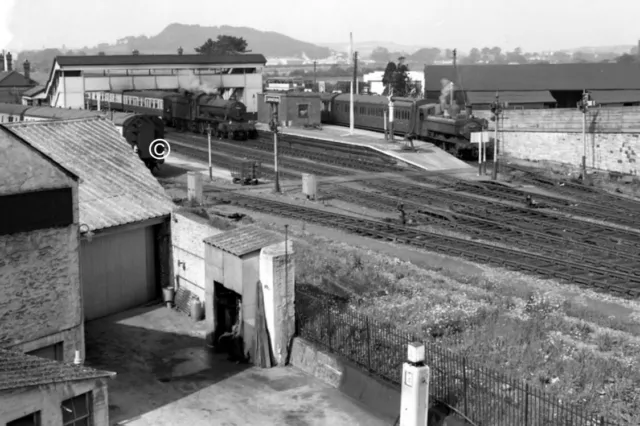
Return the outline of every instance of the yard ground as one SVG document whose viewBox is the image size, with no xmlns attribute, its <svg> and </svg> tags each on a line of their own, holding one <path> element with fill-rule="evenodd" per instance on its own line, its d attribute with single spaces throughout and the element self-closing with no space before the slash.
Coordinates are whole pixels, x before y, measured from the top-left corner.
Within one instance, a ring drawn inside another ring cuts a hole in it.
<svg viewBox="0 0 640 426">
<path fill-rule="evenodd" d="M 204 322 L 194 323 L 188 317 L 157 304 L 86 323 L 87 365 L 117 373 L 117 377 L 109 382 L 109 404 L 111 425 L 154 426 L 210 426 L 279 425 L 302 426 L 339 425 L 388 426 L 394 419 L 380 419 L 334 389 L 292 367 L 262 369 L 228 362 L 225 355 L 212 355 L 204 346 Z"/>
<path fill-rule="evenodd" d="M 285 224 L 289 224 L 289 234 L 294 241 L 297 282 L 313 284 L 326 290 L 351 296 L 354 309 L 422 338 L 433 341 L 486 367 L 525 381 L 564 402 L 580 405 L 588 413 L 603 415 L 609 421 L 627 425 L 640 425 L 640 302 L 596 292 L 566 283 L 493 267 L 406 246 L 377 241 L 336 230 L 231 206 L 207 202 L 199 210 L 210 218 L 213 226 L 238 226 L 217 216 L 243 212 L 246 216 L 240 223 L 253 222 L 282 233 Z M 282 185 L 283 195 L 272 195 L 270 185 L 242 188 L 214 179 L 213 186 L 246 191 L 268 198 L 306 205 L 328 211 L 382 220 L 383 215 L 396 221 L 398 216 L 331 199 L 324 202 L 309 202 L 300 197 L 300 182 L 287 182 Z M 186 198 L 186 177 L 177 172 L 160 180 L 175 199 Z"/>
</svg>

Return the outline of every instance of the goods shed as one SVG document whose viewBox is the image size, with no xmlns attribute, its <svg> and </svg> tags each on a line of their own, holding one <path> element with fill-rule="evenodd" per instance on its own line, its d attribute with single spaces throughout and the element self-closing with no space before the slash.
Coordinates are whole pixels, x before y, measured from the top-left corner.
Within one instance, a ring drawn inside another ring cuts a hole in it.
<svg viewBox="0 0 640 426">
<path fill-rule="evenodd" d="M 85 321 L 117 313 L 156 299 L 160 293 L 160 287 L 170 283 L 169 243 L 170 215 L 175 206 L 162 187 L 120 134 L 114 124 L 105 118 L 87 118 L 67 121 L 38 121 L 9 124 L 6 127 L 79 177 L 79 228 L 82 235 L 80 249 L 80 271 Z"/>
<path fill-rule="evenodd" d="M 322 103 L 319 93 L 299 92 L 293 92 L 283 93 L 266 93 L 258 95 L 258 121 L 264 123 L 269 123 L 271 119 L 271 105 L 265 101 L 265 97 L 279 100 L 278 111 L 278 117 L 281 124 L 286 127 L 302 127 L 306 125 L 319 125 L 321 121 Z"/>
</svg>

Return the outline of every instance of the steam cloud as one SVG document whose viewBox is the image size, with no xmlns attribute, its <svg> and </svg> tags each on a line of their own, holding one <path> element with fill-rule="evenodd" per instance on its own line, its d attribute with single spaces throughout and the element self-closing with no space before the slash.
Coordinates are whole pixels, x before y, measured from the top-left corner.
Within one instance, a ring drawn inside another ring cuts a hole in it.
<svg viewBox="0 0 640 426">
<path fill-rule="evenodd" d="M 218 88 L 211 84 L 207 82 L 202 82 L 199 76 L 192 72 L 188 76 L 189 78 L 186 83 L 182 84 L 180 88 L 190 91 L 202 91 L 208 94 L 219 94 Z"/>
<path fill-rule="evenodd" d="M 442 86 L 441 93 L 439 99 L 442 111 L 447 115 L 454 116 L 459 112 L 459 108 L 455 102 L 450 104 L 450 99 L 452 92 L 454 89 L 452 82 L 445 78 L 440 81 Z"/>
</svg>

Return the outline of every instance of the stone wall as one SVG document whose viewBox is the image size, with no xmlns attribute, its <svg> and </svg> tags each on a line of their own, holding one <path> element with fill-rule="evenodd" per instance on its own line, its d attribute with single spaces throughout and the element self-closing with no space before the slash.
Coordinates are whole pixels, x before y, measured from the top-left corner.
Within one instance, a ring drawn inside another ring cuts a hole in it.
<svg viewBox="0 0 640 426">
<path fill-rule="evenodd" d="M 173 214 L 171 226 L 171 238 L 173 265 L 176 287 L 186 289 L 202 301 L 205 299 L 204 287 L 205 283 L 205 264 L 204 257 L 205 247 L 203 240 L 208 237 L 224 232 L 209 225 L 207 220 L 191 213 L 180 212 Z"/>
<path fill-rule="evenodd" d="M 539 161 L 544 160 L 566 163 L 578 167 L 582 164 L 584 145 L 581 133 L 514 132 L 506 131 L 500 134 L 502 152 L 511 157 L 519 159 Z M 587 134 L 587 168 L 637 175 L 640 170 L 640 165 L 637 161 L 640 153 L 640 138 L 638 134 L 623 134 L 604 133 L 600 134 Z"/>
<path fill-rule="evenodd" d="M 88 392 L 92 392 L 93 407 L 91 424 L 97 426 L 109 426 L 107 379 L 97 379 L 40 386 L 10 393 L 4 393 L 0 399 L 0 424 L 4 425 L 9 422 L 40 410 L 42 425 L 52 426 L 62 424 L 62 417 L 61 406 L 62 402 L 68 399 Z"/>
<path fill-rule="evenodd" d="M 73 360 L 74 349 L 84 352 L 84 340 L 82 334 L 82 312 L 79 271 L 79 254 L 77 225 L 65 228 L 39 230 L 32 232 L 0 236 L 0 283 L 0 347 L 14 347 L 38 340 L 42 342 L 42 346 L 25 349 L 28 351 L 47 346 L 48 340 L 53 339 L 52 344 L 58 342 L 65 332 L 71 341 L 64 340 L 66 360 Z"/>
</svg>

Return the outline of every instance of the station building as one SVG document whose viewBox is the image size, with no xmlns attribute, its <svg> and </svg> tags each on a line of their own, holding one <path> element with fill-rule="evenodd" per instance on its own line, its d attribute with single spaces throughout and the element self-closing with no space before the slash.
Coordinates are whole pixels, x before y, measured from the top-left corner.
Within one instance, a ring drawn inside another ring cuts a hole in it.
<svg viewBox="0 0 640 426">
<path fill-rule="evenodd" d="M 202 90 L 219 93 L 225 100 L 233 96 L 246 105 L 248 112 L 256 113 L 258 109 L 257 95 L 262 92 L 262 75 L 267 58 L 260 54 L 248 54 L 217 56 L 203 55 L 134 55 L 60 56 L 55 58 L 44 93 L 47 106 L 67 108 L 85 108 L 85 100 L 94 92 L 133 90 L 156 90 L 184 88 L 190 90 Z"/>
<path fill-rule="evenodd" d="M 266 102 L 269 98 L 279 100 L 278 109 L 278 117 L 279 121 L 283 127 L 299 127 L 320 125 L 323 105 L 319 94 L 308 92 L 273 92 L 273 93 L 258 94 L 258 121 L 262 123 L 269 123 L 272 116 L 272 111 L 270 103 Z"/>
<path fill-rule="evenodd" d="M 439 98 L 443 92 L 443 84 L 453 81 L 455 88 L 455 96 L 458 103 L 464 103 L 466 93 L 466 103 L 473 105 L 474 109 L 488 109 L 490 104 L 495 100 L 496 92 L 500 94 L 500 101 L 509 102 L 510 108 L 521 109 L 552 108 L 575 108 L 584 90 L 589 90 L 594 101 L 603 106 L 633 106 L 640 105 L 640 64 L 594 63 L 574 63 L 568 64 L 483 65 L 435 66 L 424 66 L 425 96 L 430 101 L 439 102 Z"/>
</svg>

